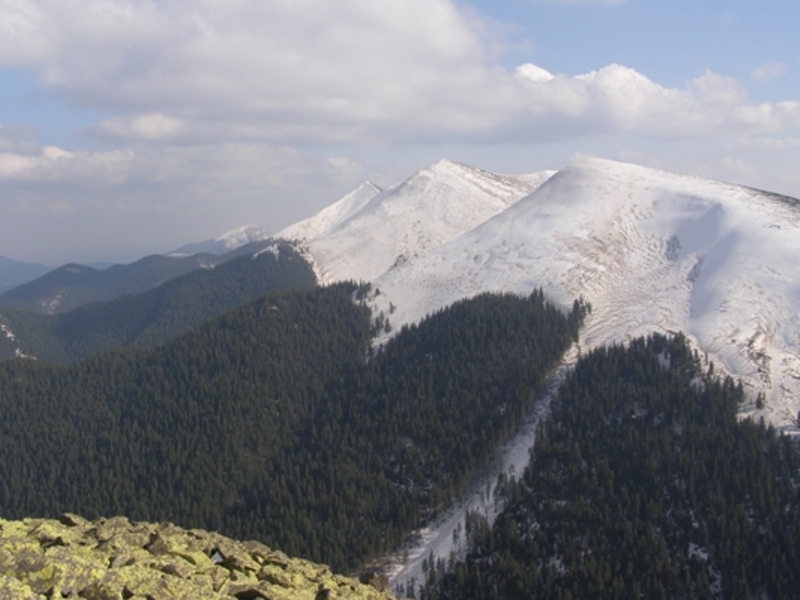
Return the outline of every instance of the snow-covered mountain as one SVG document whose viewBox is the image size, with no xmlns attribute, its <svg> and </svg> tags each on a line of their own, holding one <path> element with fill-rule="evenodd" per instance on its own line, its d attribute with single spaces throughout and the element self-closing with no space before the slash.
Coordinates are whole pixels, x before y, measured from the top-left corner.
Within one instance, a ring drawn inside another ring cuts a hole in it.
<svg viewBox="0 0 800 600">
<path fill-rule="evenodd" d="M 306 242 L 322 280 L 369 279 L 382 291 L 374 305 L 389 316 L 395 330 L 459 299 L 485 291 L 513 291 L 525 293 L 541 286 L 549 298 L 566 307 L 581 295 L 594 307 L 581 342 L 586 349 L 654 331 L 683 332 L 719 367 L 743 380 L 754 399 L 758 390 L 766 393 L 766 408 L 747 407 L 746 412 L 784 426 L 792 425 L 800 405 L 800 202 L 766 192 L 609 161 L 588 160 L 558 172 L 519 177 L 498 176 L 443 160 L 376 196 L 358 212 Z"/>
<path fill-rule="evenodd" d="M 275 237 L 287 239 L 308 240 L 346 220 L 363 208 L 368 202 L 381 192 L 380 188 L 372 183 L 367 181 L 341 199 L 314 215 L 290 226 L 278 232 Z"/>
<path fill-rule="evenodd" d="M 259 226 L 250 224 L 229 231 L 211 240 L 207 240 L 202 242 L 187 244 L 169 253 L 168 256 L 185 256 L 202 253 L 207 253 L 221 255 L 250 243 L 266 240 L 271 237 L 269 231 Z"/>
<path fill-rule="evenodd" d="M 547 172 L 521 176 L 498 175 L 445 160 L 420 171 L 402 183 L 377 194 L 359 210 L 308 240 L 310 255 L 322 282 L 349 280 L 372 280 L 391 268 L 422 256 L 445 243 L 458 237 L 505 209 L 531 192 L 553 173 Z"/>
</svg>

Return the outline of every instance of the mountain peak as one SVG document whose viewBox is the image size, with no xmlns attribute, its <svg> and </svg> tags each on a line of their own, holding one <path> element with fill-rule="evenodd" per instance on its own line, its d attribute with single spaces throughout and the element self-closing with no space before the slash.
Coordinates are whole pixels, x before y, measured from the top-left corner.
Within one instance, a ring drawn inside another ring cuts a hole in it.
<svg viewBox="0 0 800 600">
<path fill-rule="evenodd" d="M 320 278 L 325 282 L 353 279 L 373 279 L 392 267 L 413 259 L 464 233 L 524 197 L 550 176 L 549 172 L 531 175 L 498 175 L 447 160 L 441 160 L 412 175 L 403 182 L 376 195 L 360 208 L 309 240 L 310 254 Z M 301 223 L 289 229 L 299 230 Z M 324 211 L 311 219 L 323 217 Z"/>
<path fill-rule="evenodd" d="M 187 244 L 171 252 L 167 253 L 167 256 L 184 256 L 202 253 L 207 253 L 221 255 L 250 243 L 270 239 L 270 234 L 266 229 L 256 225 L 248 224 L 229 231 L 215 238 L 201 242 Z"/>
<path fill-rule="evenodd" d="M 383 190 L 369 181 L 365 181 L 352 191 L 311 217 L 295 223 L 280 231 L 276 234 L 278 238 L 308 240 L 332 228 L 357 213 Z"/>
<path fill-rule="evenodd" d="M 800 324 L 795 307 L 800 305 L 800 210 L 796 204 L 750 188 L 601 159 L 585 159 L 557 173 L 533 193 L 410 262 L 385 271 L 373 283 L 382 290 L 375 309 L 387 311 L 389 302 L 393 304 L 392 326 L 396 330 L 462 298 L 488 291 L 527 293 L 540 286 L 549 299 L 567 308 L 581 295 L 594 306 L 582 338 L 587 349 L 653 332 L 683 332 L 725 371 L 741 379 L 748 390 L 766 393 L 767 408 L 748 407 L 748 415 L 792 427 L 800 406 Z"/>
<path fill-rule="evenodd" d="M 223 243 L 227 249 L 232 250 L 249 243 L 256 241 L 261 241 L 269 238 L 270 234 L 265 228 L 252 224 L 248 224 L 229 231 L 214 239 L 214 241 Z"/>
</svg>

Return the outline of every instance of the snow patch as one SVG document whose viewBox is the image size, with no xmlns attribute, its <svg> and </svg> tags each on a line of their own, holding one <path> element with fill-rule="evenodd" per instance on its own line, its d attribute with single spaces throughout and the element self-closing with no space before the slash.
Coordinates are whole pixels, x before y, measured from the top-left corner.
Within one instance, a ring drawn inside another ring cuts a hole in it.
<svg viewBox="0 0 800 600">
<path fill-rule="evenodd" d="M 0 323 L 0 332 L 2 332 L 6 337 L 8 339 L 11 341 L 16 341 L 16 337 L 15 335 L 7 325 Z"/>
<path fill-rule="evenodd" d="M 253 254 L 252 258 L 254 260 L 266 253 L 270 253 L 274 256 L 276 260 L 280 258 L 280 250 L 277 244 L 272 244 Z"/>
<path fill-rule="evenodd" d="M 275 237 L 291 240 L 306 240 L 314 237 L 330 229 L 339 223 L 349 218 L 360 210 L 373 198 L 382 191 L 379 187 L 367 181 L 351 192 L 315 215 L 292 225 L 278 232 Z"/>
<path fill-rule="evenodd" d="M 323 283 L 347 280 L 373 280 L 391 268 L 411 263 L 443 244 L 456 238 L 493 216 L 503 211 L 529 193 L 553 174 L 549 171 L 530 175 L 515 176 L 497 175 L 445 160 L 424 169 L 397 186 L 384 190 L 373 197 L 358 210 L 308 240 L 307 244 Z M 288 230 L 299 229 L 302 223 Z"/>
<path fill-rule="evenodd" d="M 387 575 L 394 590 L 407 589 L 411 583 L 424 583 L 423 563 L 433 557 L 434 562 L 441 558 L 446 564 L 451 557 L 459 558 L 467 548 L 462 542 L 461 533 L 465 531 L 466 515 L 468 511 L 476 511 L 487 519 L 490 524 L 494 522 L 503 505 L 493 500 L 499 475 L 519 476 L 529 464 L 530 451 L 535 441 L 537 427 L 549 411 L 550 405 L 564 379 L 577 360 L 579 352 L 575 346 L 565 355 L 561 364 L 546 381 L 541 397 L 537 400 L 536 407 L 519 430 L 501 449 L 495 459 L 455 502 L 433 522 L 411 534 L 408 542 L 394 553 L 382 561 L 381 567 Z"/>
<path fill-rule="evenodd" d="M 213 241 L 223 243 L 228 250 L 233 250 L 252 242 L 261 241 L 269 238 L 270 234 L 265 228 L 250 224 L 229 231 L 216 238 Z"/>
</svg>

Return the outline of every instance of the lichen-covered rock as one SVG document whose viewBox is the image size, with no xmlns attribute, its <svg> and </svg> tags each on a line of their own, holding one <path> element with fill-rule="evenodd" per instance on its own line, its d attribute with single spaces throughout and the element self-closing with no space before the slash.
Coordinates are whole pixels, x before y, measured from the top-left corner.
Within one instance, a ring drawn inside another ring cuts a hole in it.
<svg viewBox="0 0 800 600">
<path fill-rule="evenodd" d="M 33 599 L 70 597 L 103 600 L 162 598 L 255 599 L 351 598 L 384 599 L 392 598 L 390 593 L 362 583 L 357 580 L 333 574 L 327 566 L 290 558 L 257 542 L 237 542 L 218 534 L 195 529 L 185 530 L 171 524 L 131 523 L 125 516 L 89 521 L 77 515 L 65 514 L 59 520 L 33 519 L 10 521 L 0 520 L 0 598 Z"/>
</svg>

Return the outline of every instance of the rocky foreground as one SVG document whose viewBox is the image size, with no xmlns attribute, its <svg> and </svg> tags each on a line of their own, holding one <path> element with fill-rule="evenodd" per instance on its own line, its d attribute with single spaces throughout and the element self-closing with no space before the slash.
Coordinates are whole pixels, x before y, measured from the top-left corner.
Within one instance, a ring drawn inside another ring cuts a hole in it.
<svg viewBox="0 0 800 600">
<path fill-rule="evenodd" d="M 355 579 L 333 574 L 327 566 L 290 558 L 255 541 L 238 542 L 218 534 L 195 529 L 186 530 L 171 524 L 131 523 L 125 516 L 89 521 L 73 514 L 64 514 L 57 520 L 44 519 L 0 520 L 0 597 L 20 600 L 49 598 L 83 598 L 91 600 L 196 598 L 252 600 L 259 599 L 306 599 L 319 600 L 341 598 L 389 599 L 393 597 L 385 588 L 385 579 L 378 577 L 362 577 L 364 584 Z"/>
</svg>

